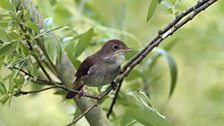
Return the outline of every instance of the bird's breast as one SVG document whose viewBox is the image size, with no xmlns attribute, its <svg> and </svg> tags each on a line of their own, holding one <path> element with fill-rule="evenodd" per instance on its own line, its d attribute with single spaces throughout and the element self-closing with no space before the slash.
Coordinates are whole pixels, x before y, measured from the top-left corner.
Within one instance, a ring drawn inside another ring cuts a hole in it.
<svg viewBox="0 0 224 126">
<path fill-rule="evenodd" d="M 85 82 L 84 83 L 89 86 L 102 86 L 110 83 L 115 79 L 118 74 L 120 70 L 120 65 L 107 63 L 103 62 L 98 64 L 97 69 L 95 69 L 95 72 L 91 74 L 84 77 L 85 78 Z"/>
</svg>

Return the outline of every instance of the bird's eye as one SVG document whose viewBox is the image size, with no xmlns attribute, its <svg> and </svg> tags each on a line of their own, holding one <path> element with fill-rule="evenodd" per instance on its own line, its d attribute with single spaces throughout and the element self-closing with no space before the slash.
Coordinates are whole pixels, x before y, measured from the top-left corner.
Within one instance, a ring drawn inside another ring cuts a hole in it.
<svg viewBox="0 0 224 126">
<path fill-rule="evenodd" d="M 113 49 L 117 50 L 119 47 L 117 45 L 113 45 Z"/>
</svg>

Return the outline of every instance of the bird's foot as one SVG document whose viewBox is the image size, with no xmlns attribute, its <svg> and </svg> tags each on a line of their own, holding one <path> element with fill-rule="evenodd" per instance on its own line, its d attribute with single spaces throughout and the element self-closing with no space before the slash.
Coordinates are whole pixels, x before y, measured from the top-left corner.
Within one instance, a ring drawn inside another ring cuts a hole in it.
<svg viewBox="0 0 224 126">
<path fill-rule="evenodd" d="M 111 85 L 111 86 L 114 91 L 117 87 L 117 83 L 113 81 L 112 80 Z"/>
<path fill-rule="evenodd" d="M 78 94 L 78 98 L 80 98 L 84 96 L 84 93 L 83 89 L 81 89 Z"/>
</svg>

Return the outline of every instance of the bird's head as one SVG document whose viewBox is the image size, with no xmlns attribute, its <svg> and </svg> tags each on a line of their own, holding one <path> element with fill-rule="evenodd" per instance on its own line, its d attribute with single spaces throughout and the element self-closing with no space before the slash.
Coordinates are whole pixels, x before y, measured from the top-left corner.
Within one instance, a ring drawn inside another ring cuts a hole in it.
<svg viewBox="0 0 224 126">
<path fill-rule="evenodd" d="M 99 52 L 101 56 L 102 55 L 103 55 L 103 59 L 106 61 L 113 63 L 114 61 L 117 64 L 121 64 L 124 59 L 124 55 L 128 52 L 132 50 L 133 49 L 128 48 L 122 41 L 116 39 L 112 39 L 112 40 L 107 41 L 100 50 Z"/>
</svg>

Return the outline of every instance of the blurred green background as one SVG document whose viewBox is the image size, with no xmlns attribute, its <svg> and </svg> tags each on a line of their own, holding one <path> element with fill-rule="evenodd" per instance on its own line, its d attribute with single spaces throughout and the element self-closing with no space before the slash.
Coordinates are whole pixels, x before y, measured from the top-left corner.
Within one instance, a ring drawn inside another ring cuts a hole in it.
<svg viewBox="0 0 224 126">
<path fill-rule="evenodd" d="M 175 126 L 223 126 L 224 122 L 224 68 L 224 55 L 223 51 L 224 47 L 224 29 L 224 15 L 223 11 L 224 5 L 224 1 L 218 1 L 199 15 L 189 23 L 163 42 L 159 47 L 163 47 L 171 43 L 173 44 L 169 52 L 175 60 L 178 68 L 178 79 L 176 88 L 172 97 L 169 102 L 166 102 L 168 91 L 170 78 L 167 63 L 164 58 L 160 58 L 155 67 L 154 74 L 162 73 L 158 81 L 150 85 L 150 94 L 152 102 L 156 108 Z M 144 47 L 157 33 L 157 31 L 167 25 L 174 17 L 164 5 L 160 4 L 150 21 L 146 22 L 147 13 L 150 2 L 149 0 L 57 0 L 36 0 L 34 1 L 41 13 L 45 18 L 52 17 L 55 26 L 67 25 L 76 31 L 73 33 L 60 30 L 55 32 L 61 41 L 66 37 L 73 37 L 73 34 L 81 33 L 94 26 L 94 34 L 100 34 L 100 38 L 96 37 L 92 40 L 92 46 L 83 53 L 79 59 L 79 61 L 99 48 L 102 43 L 98 43 L 110 38 L 122 38 L 129 46 L 137 51 Z M 46 91 L 33 96 L 22 96 L 13 98 L 10 107 L 7 105 L 0 105 L 0 126 L 61 126 L 66 124 L 71 121 L 75 108 L 72 102 L 63 101 L 63 97 L 53 94 L 55 91 Z M 195 3 L 195 0 L 182 0 L 174 7 L 177 13 L 182 11 Z M 139 82 L 128 86 L 129 82 L 125 82 L 121 90 L 126 93 L 133 89 L 137 90 Z M 88 125 L 83 118 L 77 125 L 83 126 Z M 115 112 L 123 109 L 122 106 L 115 106 Z M 147 77 L 152 80 L 155 75 L 152 73 Z M 145 61 L 149 59 L 152 54 L 150 54 Z M 144 68 L 139 66 L 138 71 Z M 134 125 L 141 125 L 139 122 Z"/>
</svg>

